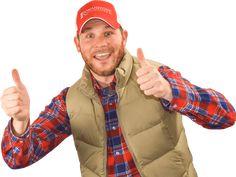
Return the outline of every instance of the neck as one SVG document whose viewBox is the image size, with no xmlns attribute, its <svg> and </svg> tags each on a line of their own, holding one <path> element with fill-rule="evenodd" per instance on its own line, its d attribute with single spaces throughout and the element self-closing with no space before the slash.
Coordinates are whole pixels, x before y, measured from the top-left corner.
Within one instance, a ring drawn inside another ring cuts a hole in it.
<svg viewBox="0 0 236 177">
<path fill-rule="evenodd" d="M 103 88 L 109 86 L 112 81 L 113 81 L 114 75 L 115 74 L 107 76 L 102 76 L 98 75 L 92 71 L 90 72 L 92 73 L 94 77 Z"/>
</svg>

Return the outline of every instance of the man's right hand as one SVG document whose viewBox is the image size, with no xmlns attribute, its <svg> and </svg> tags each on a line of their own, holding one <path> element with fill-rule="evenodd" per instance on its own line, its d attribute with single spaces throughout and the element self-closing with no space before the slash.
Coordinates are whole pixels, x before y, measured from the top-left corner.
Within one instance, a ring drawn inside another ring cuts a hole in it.
<svg viewBox="0 0 236 177">
<path fill-rule="evenodd" d="M 22 82 L 21 81 L 18 71 L 14 68 L 12 71 L 12 77 L 14 81 L 15 85 L 15 86 L 5 89 L 1 98 L 2 107 L 5 112 L 8 116 L 13 118 L 13 123 L 12 121 L 13 129 L 13 133 L 18 136 L 22 135 L 25 131 L 26 130 L 30 115 L 30 99 L 26 88 Z"/>
</svg>

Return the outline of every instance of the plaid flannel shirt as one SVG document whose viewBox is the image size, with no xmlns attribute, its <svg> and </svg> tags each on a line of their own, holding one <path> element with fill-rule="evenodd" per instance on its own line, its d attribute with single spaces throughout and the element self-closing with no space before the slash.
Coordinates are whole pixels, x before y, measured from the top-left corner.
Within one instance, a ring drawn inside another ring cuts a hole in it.
<svg viewBox="0 0 236 177">
<path fill-rule="evenodd" d="M 12 132 L 12 127 L 11 120 L 5 130 L 2 142 L 2 152 L 5 162 L 12 168 L 21 168 L 32 164 L 40 159 L 53 149 L 71 134 L 70 124 L 65 101 L 67 92 L 69 88 L 65 88 L 58 96 L 54 97 L 49 105 L 45 107 L 45 110 L 41 112 L 38 118 L 29 126 L 24 134 L 20 137 L 15 136 Z M 194 85 L 182 77 L 180 73 L 173 70 L 165 66 L 158 67 L 158 69 L 162 76 L 168 80 L 172 88 L 173 99 L 171 102 L 161 99 L 164 108 L 168 111 L 176 111 L 191 118 L 196 123 L 206 128 L 213 129 L 221 129 L 229 127 L 233 125 L 236 119 L 236 114 L 233 107 L 223 95 L 211 89 L 204 89 Z M 140 176 L 135 166 L 133 159 L 125 142 L 118 121 L 116 110 L 117 96 L 115 90 L 116 81 L 114 80 L 108 88 L 101 88 L 93 78 L 94 87 L 102 103 L 105 114 L 106 123 L 108 156 L 107 167 L 109 177 L 119 177 L 123 176 L 136 177 Z"/>
</svg>

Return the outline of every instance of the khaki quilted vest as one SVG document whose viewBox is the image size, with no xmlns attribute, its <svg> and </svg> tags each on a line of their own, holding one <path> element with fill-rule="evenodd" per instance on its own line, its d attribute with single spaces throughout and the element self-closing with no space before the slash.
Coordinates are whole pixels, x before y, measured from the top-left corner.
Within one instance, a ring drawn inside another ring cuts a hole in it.
<svg viewBox="0 0 236 177">
<path fill-rule="evenodd" d="M 136 58 L 131 56 L 127 51 L 121 63 L 115 73 L 117 80 L 116 90 L 118 95 L 117 112 L 119 121 L 125 140 L 132 155 L 136 165 L 142 177 L 198 177 L 192 163 L 192 157 L 188 147 L 185 132 L 182 123 L 181 115 L 175 112 L 166 111 L 161 104 L 160 100 L 154 97 L 145 96 L 139 88 L 137 81 L 136 72 L 139 66 Z M 80 163 L 82 177 L 107 177 L 107 161 L 105 119 L 103 108 L 97 95 L 92 86 L 89 70 L 85 67 L 83 73 L 82 78 L 73 85 L 69 90 L 66 99 L 67 110 L 69 115 L 72 132 Z M 157 67 L 161 64 L 154 62 L 151 63 Z"/>
</svg>

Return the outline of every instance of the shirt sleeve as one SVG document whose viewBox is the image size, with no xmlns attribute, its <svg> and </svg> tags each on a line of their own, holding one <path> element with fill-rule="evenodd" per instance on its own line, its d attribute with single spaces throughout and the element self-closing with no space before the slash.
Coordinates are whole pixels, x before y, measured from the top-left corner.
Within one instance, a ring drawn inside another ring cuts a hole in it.
<svg viewBox="0 0 236 177">
<path fill-rule="evenodd" d="M 172 89 L 173 99 L 170 103 L 167 100 L 161 99 L 164 107 L 165 108 L 171 111 L 176 111 L 184 115 L 185 115 L 198 124 L 206 128 L 211 129 L 223 129 L 231 126 L 235 123 L 236 117 L 236 113 L 233 107 L 225 97 L 220 93 L 212 89 L 205 89 L 192 84 L 189 81 L 182 77 L 180 73 L 173 70 L 166 66 L 162 66 L 158 68 L 158 69 L 162 76 L 167 80 L 168 80 Z"/>
<path fill-rule="evenodd" d="M 42 158 L 59 144 L 66 138 L 71 134 L 71 130 L 70 126 L 69 119 L 66 109 L 66 105 L 65 100 L 68 89 L 68 87 L 61 92 L 58 96 L 54 97 L 49 105 L 45 107 L 45 110 L 41 112 L 39 116 L 32 125 L 29 125 L 26 131 L 23 135 L 19 137 L 15 136 L 12 132 L 12 120 L 10 120 L 8 125 L 5 130 L 1 145 L 2 147 L 2 154 L 5 161 L 9 167 L 14 169 L 21 168 L 28 166 L 32 164 Z"/>
</svg>

